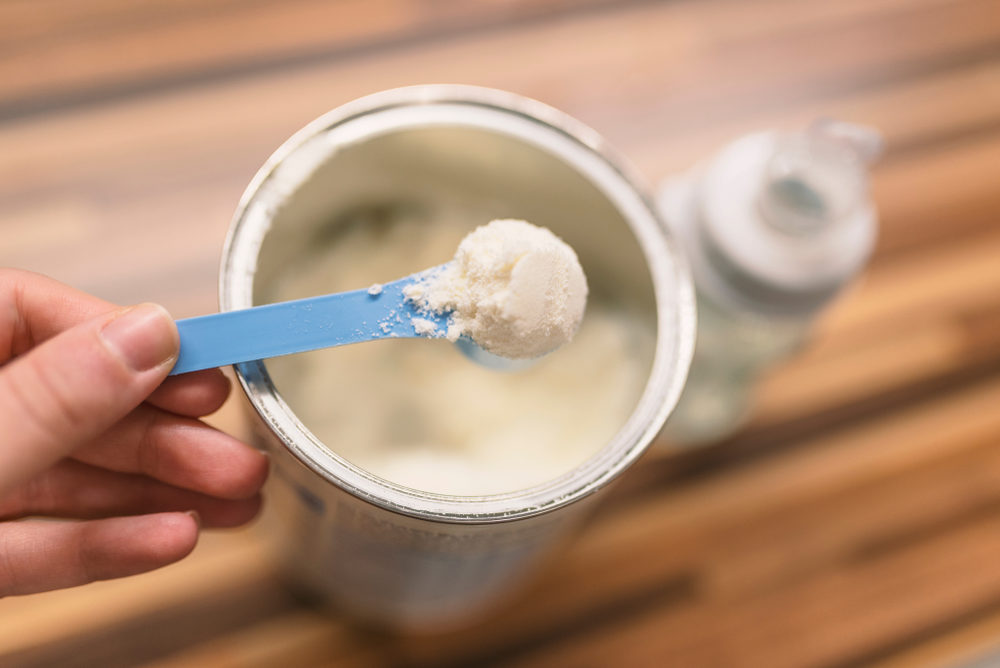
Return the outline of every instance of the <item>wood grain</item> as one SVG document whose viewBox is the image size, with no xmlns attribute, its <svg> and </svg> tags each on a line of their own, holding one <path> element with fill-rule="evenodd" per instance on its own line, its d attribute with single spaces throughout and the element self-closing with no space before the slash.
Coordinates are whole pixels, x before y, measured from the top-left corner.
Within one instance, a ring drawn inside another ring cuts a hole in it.
<svg viewBox="0 0 1000 668">
<path fill-rule="evenodd" d="M 493 86 L 539 98 L 597 128 L 653 182 L 685 168 L 741 133 L 770 127 L 797 128 L 824 114 L 873 125 L 884 131 L 888 150 L 871 178 L 882 230 L 868 271 L 824 313 L 805 349 L 760 380 L 751 421 L 739 434 L 700 450 L 651 452 L 622 479 L 594 520 L 554 567 L 488 621 L 463 631 L 430 638 L 395 636 L 354 627 L 351 621 L 297 599 L 279 582 L 265 537 L 251 529 L 206 535 L 192 558 L 154 574 L 0 602 L 0 665 L 274 666 L 492 665 L 583 666 L 958 666 L 1000 653 L 1000 137 L 1000 4 L 994 0 L 844 0 L 837 3 L 722 0 L 446 3 L 435 0 L 249 0 L 128 2 L 124 0 L 7 0 L 0 11 L 0 263 L 37 270 L 122 304 L 156 299 L 180 318 L 214 310 L 218 258 L 228 221 L 245 184 L 271 151 L 312 117 L 355 97 L 394 86 L 443 80 Z M 239 406 L 231 402 L 211 421 L 227 431 L 245 435 Z"/>
</svg>

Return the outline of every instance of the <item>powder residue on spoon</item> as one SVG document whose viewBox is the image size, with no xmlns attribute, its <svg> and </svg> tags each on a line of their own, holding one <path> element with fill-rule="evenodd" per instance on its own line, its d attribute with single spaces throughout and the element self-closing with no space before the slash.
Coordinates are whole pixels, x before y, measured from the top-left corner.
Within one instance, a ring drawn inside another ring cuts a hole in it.
<svg viewBox="0 0 1000 668">
<path fill-rule="evenodd" d="M 465 334 L 487 351 L 511 359 L 523 359 L 540 357 L 571 341 L 582 320 L 588 292 L 585 276 L 573 249 L 549 230 L 520 220 L 495 220 L 469 233 L 461 242 L 453 260 L 442 268 L 404 290 L 406 297 L 422 308 L 440 313 L 451 311 L 447 337 L 453 341 Z"/>
</svg>

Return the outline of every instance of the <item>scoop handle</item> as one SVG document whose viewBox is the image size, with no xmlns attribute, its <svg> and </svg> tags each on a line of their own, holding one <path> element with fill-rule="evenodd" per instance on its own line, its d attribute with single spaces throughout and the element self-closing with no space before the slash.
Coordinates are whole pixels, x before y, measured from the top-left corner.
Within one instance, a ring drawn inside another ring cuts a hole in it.
<svg viewBox="0 0 1000 668">
<path fill-rule="evenodd" d="M 365 289 L 331 294 L 184 319 L 176 321 L 180 337 L 179 355 L 170 375 L 269 358 L 328 347 L 388 338 L 437 338 L 444 335 L 447 325 L 447 315 L 418 313 L 412 303 L 403 296 L 403 288 L 417 277 L 410 276 L 384 285 L 376 295 Z M 436 324 L 435 331 L 423 334 L 417 332 L 412 321 L 413 317 L 423 318 Z"/>
</svg>

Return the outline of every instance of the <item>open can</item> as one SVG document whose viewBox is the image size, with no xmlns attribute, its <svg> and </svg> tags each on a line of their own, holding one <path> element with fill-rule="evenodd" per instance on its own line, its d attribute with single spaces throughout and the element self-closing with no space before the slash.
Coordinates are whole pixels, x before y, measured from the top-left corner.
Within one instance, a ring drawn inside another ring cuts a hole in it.
<svg viewBox="0 0 1000 668">
<path fill-rule="evenodd" d="M 578 252 L 594 293 L 609 285 L 608 300 L 634 300 L 648 317 L 654 336 L 644 388 L 627 421 L 595 455 L 555 478 L 520 491 L 476 496 L 455 496 L 410 489 L 374 475 L 337 454 L 337 443 L 323 444 L 300 419 L 276 387 L 265 360 L 236 365 L 236 374 L 252 408 L 256 445 L 270 451 L 274 465 L 267 493 L 274 520 L 269 527 L 290 576 L 353 615 L 386 625 L 411 629 L 433 629 L 466 623 L 510 593 L 585 516 L 599 492 L 644 452 L 677 402 L 692 355 L 695 313 L 689 274 L 643 186 L 594 131 L 544 104 L 505 92 L 468 86 L 430 85 L 391 90 L 362 98 L 329 112 L 294 135 L 267 160 L 242 197 L 225 245 L 220 278 L 221 310 L 237 310 L 272 301 L 268 288 L 275 275 L 305 251 L 318 226 L 327 225 L 358 191 L 368 189 L 366 202 L 393 195 L 394 182 L 410 197 L 434 198 L 434 188 L 405 188 L 397 177 L 408 169 L 435 178 L 474 183 L 501 212 L 515 203 L 524 218 L 551 228 Z M 384 176 L 395 169 L 396 181 Z"/>
</svg>

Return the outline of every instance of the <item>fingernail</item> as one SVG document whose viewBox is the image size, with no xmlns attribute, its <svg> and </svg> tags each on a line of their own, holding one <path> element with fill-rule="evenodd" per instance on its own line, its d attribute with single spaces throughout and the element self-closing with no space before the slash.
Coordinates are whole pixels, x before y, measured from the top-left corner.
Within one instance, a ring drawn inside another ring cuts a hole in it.
<svg viewBox="0 0 1000 668">
<path fill-rule="evenodd" d="M 175 326 L 166 310 L 159 305 L 147 303 L 128 308 L 104 326 L 101 332 L 101 336 L 111 349 L 117 354 L 135 371 L 145 371 L 165 363 L 177 355 L 178 341 Z"/>
<path fill-rule="evenodd" d="M 193 518 L 199 529 L 202 525 L 200 514 L 194 510 L 190 510 L 185 513 Z"/>
</svg>

